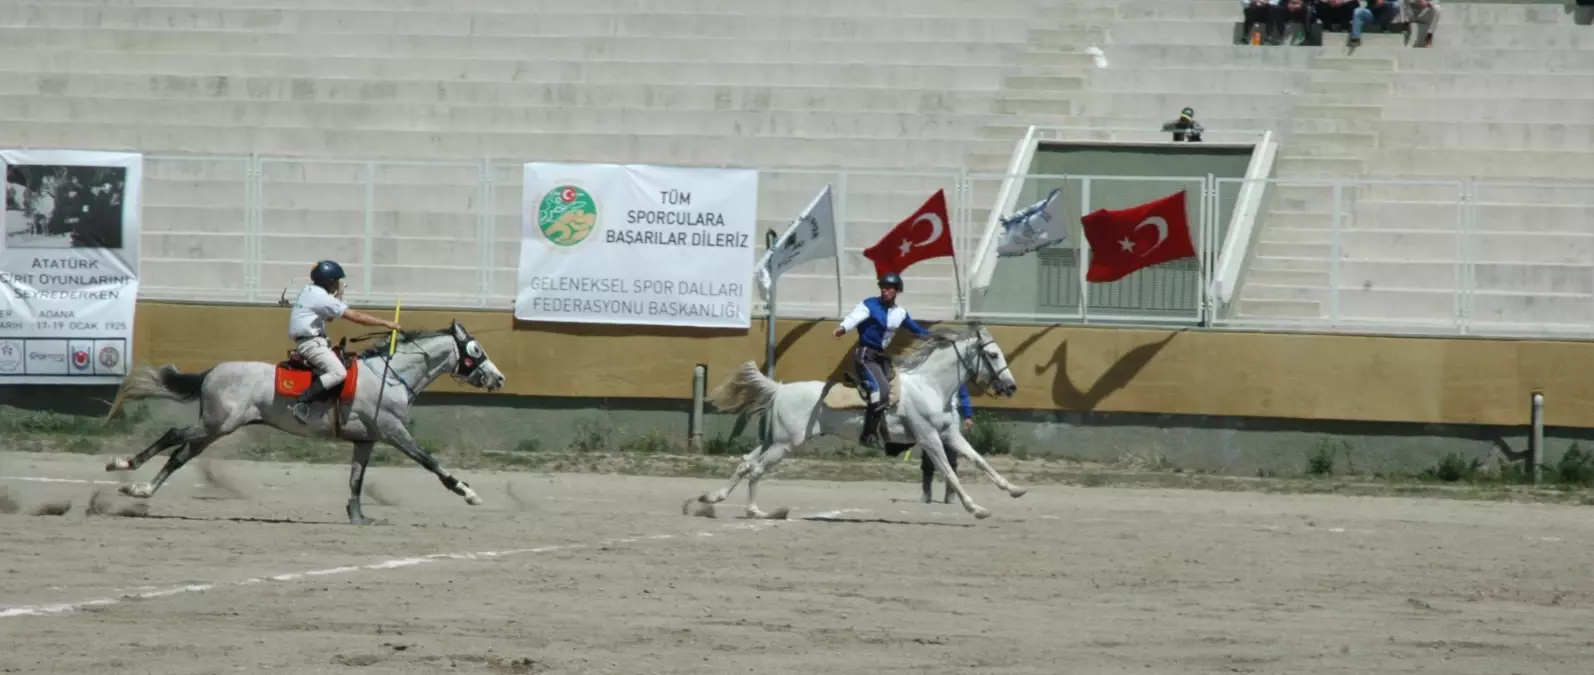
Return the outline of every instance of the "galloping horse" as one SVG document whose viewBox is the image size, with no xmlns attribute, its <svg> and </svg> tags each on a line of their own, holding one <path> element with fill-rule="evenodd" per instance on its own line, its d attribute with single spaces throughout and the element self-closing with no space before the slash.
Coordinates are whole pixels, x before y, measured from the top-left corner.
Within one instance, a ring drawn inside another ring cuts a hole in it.
<svg viewBox="0 0 1594 675">
<path fill-rule="evenodd" d="M 158 397 L 186 402 L 199 400 L 199 424 L 171 429 L 135 457 L 111 459 L 106 471 L 133 471 L 167 448 L 176 448 L 151 483 L 122 485 L 122 494 L 141 499 L 151 498 L 171 474 L 219 439 L 247 425 L 264 424 L 298 436 L 341 438 L 353 444 L 347 515 L 353 524 L 371 524 L 362 512 L 360 501 L 365 471 L 376 442 L 387 442 L 439 477 L 444 486 L 474 506 L 483 502 L 465 482 L 454 477 L 417 443 L 405 427 L 414 398 L 444 373 L 478 388 L 493 391 L 502 387 L 506 379 L 476 340 L 456 320 L 448 330 L 400 333 L 394 354 L 388 359 L 389 340 L 383 340 L 354 359 L 345 382 L 325 400 L 311 404 L 310 425 L 300 425 L 288 410 L 298 392 L 288 388 L 296 381 L 301 391 L 310 378 L 308 365 L 251 361 L 226 361 L 200 373 L 181 373 L 173 366 L 144 370 L 133 377 L 123 396 L 130 398 Z"/>
<path fill-rule="evenodd" d="M 991 514 L 972 500 L 948 465 L 946 447 L 972 460 L 995 484 L 1017 499 L 1028 490 L 1013 485 L 991 468 L 962 435 L 960 421 L 947 403 L 960 384 L 971 380 L 990 388 L 1000 396 L 1011 397 L 1019 388 L 1002 351 L 986 328 L 974 322 L 964 334 L 943 329 L 933 332 L 899 363 L 898 374 L 888 386 L 890 404 L 882 418 L 888 448 L 904 449 L 918 444 L 957 494 L 966 510 L 982 520 Z M 715 407 L 728 412 L 767 411 L 769 436 L 760 447 L 745 455 L 724 489 L 695 498 L 699 504 L 710 505 L 724 501 L 744 476 L 748 481 L 746 514 L 753 518 L 771 518 L 755 505 L 758 481 L 782 459 L 810 439 L 827 434 L 856 440 L 862 433 L 864 402 L 855 389 L 832 389 L 834 382 L 808 381 L 781 383 L 764 376 L 753 361 L 743 364 L 708 396 Z M 692 513 L 692 499 L 683 504 L 683 512 Z"/>
</svg>

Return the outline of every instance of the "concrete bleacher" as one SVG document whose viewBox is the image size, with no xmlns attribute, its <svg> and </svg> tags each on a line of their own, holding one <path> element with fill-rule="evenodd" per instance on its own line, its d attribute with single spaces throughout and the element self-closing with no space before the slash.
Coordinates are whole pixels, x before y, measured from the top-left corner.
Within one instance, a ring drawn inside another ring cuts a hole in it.
<svg viewBox="0 0 1594 675">
<path fill-rule="evenodd" d="M 827 182 L 835 184 L 845 228 L 843 306 L 871 292 L 872 267 L 860 252 L 959 172 L 1000 172 L 1027 124 L 1155 129 L 1189 105 L 1210 132 L 1280 132 L 1277 178 L 1231 313 L 1236 320 L 1454 320 L 1458 284 L 1479 287 L 1461 309 L 1478 321 L 1587 321 L 1594 313 L 1594 265 L 1581 242 L 1594 190 L 1480 187 L 1475 220 L 1458 206 L 1464 181 L 1594 180 L 1594 36 L 1560 5 L 1446 2 L 1434 49 L 1405 49 L 1398 35 L 1370 34 L 1361 48 L 1347 54 L 1343 34 L 1327 34 L 1323 48 L 1233 46 L 1239 4 L 1230 0 L 828 0 L 594 0 L 577 6 L 548 0 L 300 0 L 0 0 L 0 122 L 10 145 L 141 151 L 151 155 L 228 155 L 235 159 L 151 160 L 146 171 L 145 296 L 270 300 L 321 255 L 336 255 L 352 270 L 356 298 L 506 309 L 514 293 L 520 234 L 521 161 L 612 162 L 761 167 L 759 230 L 780 229 Z M 782 278 L 782 314 L 835 314 L 834 263 L 816 261 Z M 916 316 L 951 316 L 955 284 L 950 261 L 921 262 L 906 274 Z M 1338 273 L 1331 266 L 1334 180 L 1447 180 L 1451 184 L 1362 186 L 1343 189 Z M 966 221 L 981 227 L 998 184 L 974 183 Z M 978 229 L 957 231 L 959 251 L 972 250 Z M 1480 235 L 1463 247 L 1461 226 Z"/>
<path fill-rule="evenodd" d="M 1285 127 L 1272 210 L 1263 216 L 1234 317 L 1249 322 L 1334 319 L 1353 325 L 1425 327 L 1444 332 L 1466 322 L 1470 330 L 1518 332 L 1585 330 L 1594 322 L 1594 210 L 1594 141 L 1589 124 L 1594 98 L 1584 86 L 1594 73 L 1594 35 L 1560 5 L 1448 3 L 1432 49 L 1408 49 L 1396 35 L 1369 35 L 1363 46 L 1347 54 L 1342 35 L 1330 34 Z M 1341 187 L 1339 235 L 1333 233 L 1334 189 L 1308 180 L 1366 180 Z"/>
<path fill-rule="evenodd" d="M 411 0 L 322 3 L 305 0 L 0 0 L 0 124 L 13 146 L 142 151 L 149 155 L 262 155 L 263 159 L 150 160 L 146 172 L 144 296 L 270 300 L 321 255 L 335 255 L 349 267 L 356 297 L 421 304 L 509 306 L 514 294 L 520 235 L 520 161 L 648 163 L 769 168 L 761 178 L 759 230 L 781 229 L 826 181 L 838 185 L 847 249 L 842 262 L 848 304 L 872 291 L 873 269 L 860 252 L 940 187 L 952 192 L 959 170 L 1001 170 L 1014 140 L 1012 116 L 1049 121 L 1072 113 L 1067 92 L 1080 88 L 1090 60 L 1079 49 L 1100 39 L 1111 6 L 1055 15 L 1039 0 L 823 0 L 793 4 L 766 0 L 597 0 L 585 3 Z M 782 279 L 782 313 L 835 314 L 834 263 L 818 261 Z M 919 316 L 951 316 L 955 284 L 949 260 L 920 263 L 907 273 Z M 259 175 L 259 221 L 249 219 L 244 196 L 252 171 Z M 362 161 L 451 162 L 432 167 Z"/>
</svg>

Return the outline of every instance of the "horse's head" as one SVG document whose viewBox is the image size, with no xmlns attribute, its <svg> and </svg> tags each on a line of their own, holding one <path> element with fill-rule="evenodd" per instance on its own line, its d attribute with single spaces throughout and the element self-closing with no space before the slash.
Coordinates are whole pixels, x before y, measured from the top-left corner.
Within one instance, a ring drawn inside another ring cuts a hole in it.
<svg viewBox="0 0 1594 675">
<path fill-rule="evenodd" d="M 478 341 L 457 321 L 453 321 L 450 329 L 457 351 L 457 361 L 453 376 L 475 387 L 495 392 L 504 385 L 506 379 L 503 373 L 497 368 Z"/>
<path fill-rule="evenodd" d="M 977 383 L 993 391 L 999 396 L 1010 397 L 1017 393 L 1018 385 L 1002 350 L 986 327 L 977 322 L 970 324 L 972 334 L 965 339 L 968 347 L 966 351 L 969 357 L 964 361 L 972 371 Z"/>
</svg>

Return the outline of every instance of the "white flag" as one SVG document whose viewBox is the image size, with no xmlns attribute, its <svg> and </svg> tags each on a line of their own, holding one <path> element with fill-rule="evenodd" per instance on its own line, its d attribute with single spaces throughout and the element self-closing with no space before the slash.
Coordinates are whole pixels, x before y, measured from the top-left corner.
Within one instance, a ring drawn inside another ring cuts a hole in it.
<svg viewBox="0 0 1594 675">
<path fill-rule="evenodd" d="M 1061 217 L 1062 202 L 1059 197 L 1061 188 L 1056 188 L 1043 200 L 1000 221 L 1004 229 L 998 248 L 998 257 L 1013 257 L 1022 255 L 1064 242 L 1067 234 L 1067 225 Z"/>
<path fill-rule="evenodd" d="M 762 296 L 767 300 L 773 279 L 788 269 L 802 263 L 814 260 L 837 257 L 834 217 L 831 194 L 831 186 L 827 184 L 788 229 L 765 254 L 756 267 Z"/>
</svg>

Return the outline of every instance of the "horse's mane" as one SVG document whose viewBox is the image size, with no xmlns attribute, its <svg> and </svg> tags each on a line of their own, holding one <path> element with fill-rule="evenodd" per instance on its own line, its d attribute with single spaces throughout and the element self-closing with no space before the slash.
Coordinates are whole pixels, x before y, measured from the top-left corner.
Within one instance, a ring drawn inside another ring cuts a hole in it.
<svg viewBox="0 0 1594 675">
<path fill-rule="evenodd" d="M 392 332 L 382 334 L 382 338 L 360 353 L 361 358 L 366 358 L 387 355 L 392 339 Z M 413 330 L 409 331 L 401 331 L 397 334 L 399 343 L 412 342 L 423 338 L 449 334 L 450 330 Z"/>
<path fill-rule="evenodd" d="M 977 334 L 983 327 L 977 322 L 971 322 L 963 331 L 950 328 L 939 328 L 931 331 L 929 335 L 922 338 L 905 353 L 895 359 L 898 368 L 904 370 L 917 368 L 921 365 L 934 353 L 943 347 L 950 346 L 963 339 Z"/>
</svg>

